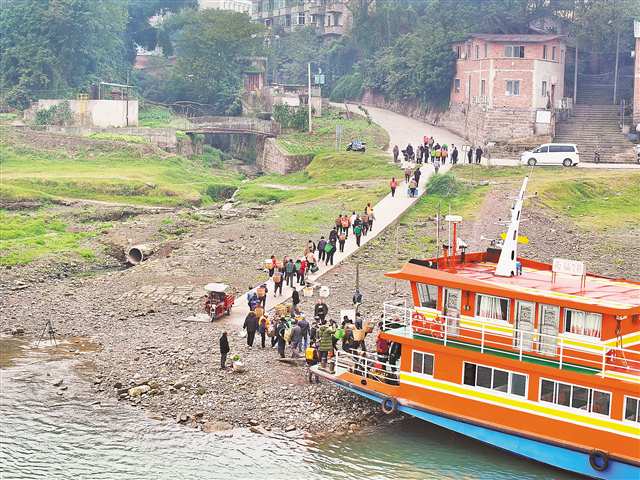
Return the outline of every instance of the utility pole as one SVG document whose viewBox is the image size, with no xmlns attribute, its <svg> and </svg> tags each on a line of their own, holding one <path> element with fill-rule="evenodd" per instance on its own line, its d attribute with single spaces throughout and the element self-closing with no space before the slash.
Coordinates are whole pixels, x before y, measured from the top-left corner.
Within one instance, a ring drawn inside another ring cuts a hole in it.
<svg viewBox="0 0 640 480">
<path fill-rule="evenodd" d="M 573 102 L 574 106 L 577 102 L 578 74 L 578 55 L 579 57 L 578 48 L 578 38 L 576 34 L 575 56 L 574 65 L 574 83 Z"/>
<path fill-rule="evenodd" d="M 312 97 L 311 90 L 311 63 L 308 63 L 308 130 L 310 134 L 312 131 L 312 108 L 311 101 Z"/>
<path fill-rule="evenodd" d="M 620 32 L 618 28 L 616 43 L 615 67 L 614 74 L 614 80 L 613 99 L 613 103 L 616 104 L 617 102 L 617 87 L 618 79 L 619 57 Z"/>
</svg>

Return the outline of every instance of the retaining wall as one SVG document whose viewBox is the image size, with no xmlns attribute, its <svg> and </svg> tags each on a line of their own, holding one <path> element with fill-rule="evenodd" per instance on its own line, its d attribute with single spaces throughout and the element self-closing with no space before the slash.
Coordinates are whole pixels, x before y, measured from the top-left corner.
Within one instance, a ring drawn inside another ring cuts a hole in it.
<svg viewBox="0 0 640 480">
<path fill-rule="evenodd" d="M 313 154 L 303 155 L 297 155 L 289 154 L 283 151 L 278 147 L 274 138 L 266 138 L 262 150 L 262 155 L 258 154 L 257 165 L 261 172 L 270 173 L 286 174 L 302 170 L 311 162 L 314 156 Z"/>
</svg>

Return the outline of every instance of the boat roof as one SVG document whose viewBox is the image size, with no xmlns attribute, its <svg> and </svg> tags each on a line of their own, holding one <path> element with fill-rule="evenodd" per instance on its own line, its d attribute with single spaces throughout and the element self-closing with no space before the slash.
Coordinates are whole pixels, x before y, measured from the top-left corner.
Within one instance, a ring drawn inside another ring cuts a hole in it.
<svg viewBox="0 0 640 480">
<path fill-rule="evenodd" d="M 428 267 L 429 262 L 435 263 L 437 259 L 425 260 L 413 260 L 406 264 L 398 271 L 387 273 L 388 277 L 464 289 L 475 292 L 541 302 L 600 313 L 627 315 L 640 314 L 640 283 L 627 280 L 608 278 L 588 273 L 585 278 L 584 288 L 581 288 L 581 277 L 558 273 L 554 275 L 550 264 L 519 258 L 523 268 L 521 275 L 510 277 L 496 276 L 495 271 L 497 263 L 489 260 L 485 252 L 466 254 L 464 262 L 451 266 L 446 266 L 443 258 L 438 259 L 438 269 Z"/>
</svg>

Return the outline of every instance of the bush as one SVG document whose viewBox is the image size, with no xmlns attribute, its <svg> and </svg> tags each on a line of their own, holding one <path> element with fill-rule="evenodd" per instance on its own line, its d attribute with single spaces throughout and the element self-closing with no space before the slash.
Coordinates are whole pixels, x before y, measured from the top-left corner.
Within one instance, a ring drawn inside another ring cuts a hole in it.
<svg viewBox="0 0 640 480">
<path fill-rule="evenodd" d="M 363 94 L 363 80 L 361 75 L 357 72 L 344 76 L 337 81 L 335 86 L 330 95 L 330 100 L 334 102 L 343 102 L 346 100 L 359 100 Z"/>
<path fill-rule="evenodd" d="M 125 134 L 107 133 L 94 133 L 90 135 L 89 134 L 89 138 L 97 140 L 103 140 L 124 142 L 140 144 L 146 144 L 151 142 L 146 138 L 141 136 L 129 135 Z"/>
<path fill-rule="evenodd" d="M 445 197 L 455 196 L 465 192 L 467 190 L 467 186 L 456 178 L 452 173 L 448 172 L 440 175 L 433 175 L 429 180 L 427 184 L 426 190 L 429 195 L 437 195 Z"/>
<path fill-rule="evenodd" d="M 223 201 L 231 198 L 236 189 L 236 186 L 228 184 L 208 184 L 205 190 L 205 194 L 214 201 Z"/>
<path fill-rule="evenodd" d="M 285 129 L 292 129 L 300 131 L 306 131 L 308 128 L 308 113 L 306 108 L 300 107 L 294 107 L 282 104 L 278 104 L 273 106 L 273 118 Z"/>
<path fill-rule="evenodd" d="M 73 114 L 68 101 L 64 101 L 57 105 L 53 105 L 49 108 L 38 110 L 35 116 L 34 123 L 37 125 L 58 125 L 62 126 L 70 124 L 73 118 Z"/>
</svg>

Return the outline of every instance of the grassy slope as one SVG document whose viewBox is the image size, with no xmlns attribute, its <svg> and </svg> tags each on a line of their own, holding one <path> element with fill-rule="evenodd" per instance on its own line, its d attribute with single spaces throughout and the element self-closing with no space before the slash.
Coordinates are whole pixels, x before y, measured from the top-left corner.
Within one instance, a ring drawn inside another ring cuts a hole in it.
<svg viewBox="0 0 640 480">
<path fill-rule="evenodd" d="M 530 194 L 537 192 L 542 203 L 556 212 L 569 218 L 581 228 L 602 230 L 614 228 L 637 227 L 640 223 L 640 172 L 636 171 L 573 169 L 546 167 L 537 167 L 533 172 L 527 189 Z M 470 167 L 456 168 L 456 174 L 462 178 L 478 180 L 509 181 L 514 183 L 514 193 L 525 175 L 530 174 L 530 169 L 523 167 L 490 167 L 474 168 L 473 173 Z"/>
<path fill-rule="evenodd" d="M 366 142 L 367 149 L 376 150 L 383 150 L 388 146 L 389 138 L 385 130 L 375 124 L 369 122 L 362 116 L 354 114 L 350 120 L 344 118 L 340 111 L 330 108 L 322 117 L 312 119 L 313 133 L 298 132 L 281 135 L 277 138 L 277 143 L 283 150 L 293 154 L 304 154 L 317 153 L 329 150 L 335 151 L 336 135 L 336 126 L 341 125 L 343 129 L 341 140 L 340 150 L 344 150 L 349 142 L 356 139 Z"/>
<path fill-rule="evenodd" d="M 42 211 L 25 214 L 17 214 L 0 211 L 0 266 L 26 264 L 42 256 L 55 254 L 78 255 L 86 260 L 92 260 L 95 256 L 94 252 L 83 245 L 83 240 L 97 235 L 98 231 L 107 226 L 101 224 L 85 225 L 83 230 L 70 229 L 67 223 L 53 215 Z"/>
<path fill-rule="evenodd" d="M 190 160 L 180 157 L 164 157 L 159 154 L 141 155 L 137 150 L 124 146 L 108 151 L 88 151 L 71 154 L 61 151 L 45 151 L 14 145 L 8 140 L 0 143 L 2 159 L 2 184 L 0 188 L 0 198 L 5 202 L 20 200 L 42 200 L 60 198 L 85 199 L 133 204 L 171 206 L 206 203 L 211 200 L 204 194 L 208 186 L 217 184 L 236 185 L 240 178 L 234 173 L 206 168 L 200 159 Z"/>
<path fill-rule="evenodd" d="M 291 153 L 316 153 L 313 161 L 302 171 L 287 175 L 265 175 L 253 181 L 243 184 L 237 197 L 240 201 L 277 204 L 271 210 L 271 219 L 285 232 L 317 234 L 331 225 L 334 217 L 342 212 L 361 211 L 368 201 L 374 203 L 388 193 L 388 181 L 393 177 L 402 174 L 398 168 L 389 164 L 389 157 L 382 152 L 389 140 L 385 131 L 377 125 L 368 123 L 364 118 L 354 115 L 351 120 L 343 119 L 333 110 L 324 116 L 314 120 L 314 134 L 302 133 L 287 134 L 278 138 L 278 144 Z M 344 127 L 343 139 L 358 138 L 367 141 L 367 153 L 335 151 L 335 127 L 338 123 Z"/>
</svg>

